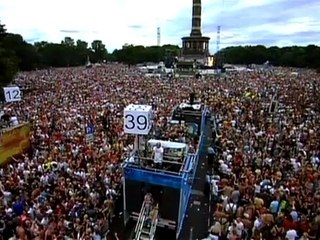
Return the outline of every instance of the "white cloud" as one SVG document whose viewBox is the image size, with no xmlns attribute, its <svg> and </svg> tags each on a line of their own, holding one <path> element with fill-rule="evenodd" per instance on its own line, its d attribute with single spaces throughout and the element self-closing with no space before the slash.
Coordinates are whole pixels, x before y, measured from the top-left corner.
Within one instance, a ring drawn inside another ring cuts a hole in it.
<svg viewBox="0 0 320 240">
<path fill-rule="evenodd" d="M 80 33 L 71 35 L 73 37 L 91 41 L 97 38 L 103 40 L 110 48 L 120 47 L 127 42 L 137 44 L 156 44 L 156 27 L 162 25 L 168 20 L 174 19 L 178 16 L 182 14 L 191 7 L 191 1 L 185 1 L 182 5 L 180 1 L 164 0 L 160 1 L 150 0 L 92 0 L 88 2 L 75 0 L 57 0 L 53 1 L 43 0 L 30 0 L 28 1 L 16 0 L 5 1 L 1 1 L 0 6 L 0 14 L 2 22 L 6 24 L 9 31 L 16 32 L 22 34 L 26 39 L 35 38 L 34 33 L 35 31 L 43 33 L 42 39 L 56 42 L 60 42 L 67 33 L 61 33 L 60 30 L 78 30 Z M 129 28 L 133 25 L 142 25 L 141 29 Z M 162 32 L 165 28 L 163 25 Z"/>
<path fill-rule="evenodd" d="M 246 29 L 246 33 L 265 32 L 269 32 L 273 34 L 282 35 L 288 35 L 296 33 L 306 32 L 311 31 L 314 29 L 312 25 L 313 21 L 314 20 L 310 17 L 304 17 L 300 18 L 293 18 L 288 20 L 287 22 L 275 24 L 268 24 L 268 23 L 260 25 L 249 27 Z"/>
<path fill-rule="evenodd" d="M 46 40 L 54 42 L 59 42 L 66 36 L 91 42 L 96 39 L 101 39 L 106 45 L 108 49 L 120 48 L 125 43 L 133 44 L 152 45 L 157 43 L 157 36 L 156 31 L 157 27 L 161 26 L 161 44 L 180 44 L 181 35 L 189 34 L 191 25 L 192 0 L 164 0 L 160 1 L 152 0 L 92 0 L 88 1 L 78 0 L 0 0 L 0 19 L 7 27 L 9 31 L 22 34 L 25 39 L 31 39 Z M 270 40 L 274 34 L 280 35 L 291 34 L 303 31 L 318 31 L 319 27 L 308 9 L 312 8 L 317 14 L 317 9 L 311 3 L 304 9 L 298 8 L 291 17 L 275 25 L 266 21 L 262 23 L 260 17 L 268 13 L 257 13 L 249 9 L 272 4 L 282 4 L 285 0 L 202 0 L 203 8 L 203 24 L 208 26 L 202 33 L 211 38 L 212 53 L 215 51 L 216 37 L 216 29 L 218 25 L 222 25 L 221 38 L 222 47 L 237 41 L 249 42 L 260 36 L 254 36 L 254 32 L 265 32 Z M 241 21 L 237 21 L 238 14 L 243 13 L 247 11 L 253 23 L 250 27 Z M 275 11 L 268 14 L 276 16 L 286 10 L 279 9 L 275 6 Z M 287 6 L 292 6 L 300 0 L 288 0 Z M 78 33 L 65 33 L 60 30 L 76 30 Z M 229 28 L 224 26 L 228 24 Z M 284 42 L 292 42 L 288 40 Z"/>
</svg>

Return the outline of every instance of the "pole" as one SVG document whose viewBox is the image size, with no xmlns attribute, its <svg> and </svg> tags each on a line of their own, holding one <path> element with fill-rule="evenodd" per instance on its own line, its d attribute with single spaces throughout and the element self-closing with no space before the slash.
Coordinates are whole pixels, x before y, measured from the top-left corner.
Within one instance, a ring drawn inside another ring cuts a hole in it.
<svg viewBox="0 0 320 240">
<path fill-rule="evenodd" d="M 134 147 L 134 151 L 138 151 L 139 149 L 139 135 L 135 135 Z"/>
<path fill-rule="evenodd" d="M 127 209 L 126 202 L 126 187 L 125 180 L 123 177 L 123 216 L 124 226 L 126 226 L 128 221 Z"/>
<path fill-rule="evenodd" d="M 189 240 L 193 240 L 193 226 L 190 230 L 190 233 Z"/>
</svg>

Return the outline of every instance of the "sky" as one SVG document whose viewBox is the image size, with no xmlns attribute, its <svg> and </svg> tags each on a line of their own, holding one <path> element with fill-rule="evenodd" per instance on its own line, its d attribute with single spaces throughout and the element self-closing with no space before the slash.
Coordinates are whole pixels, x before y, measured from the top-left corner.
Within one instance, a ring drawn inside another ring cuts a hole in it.
<svg viewBox="0 0 320 240">
<path fill-rule="evenodd" d="M 97 39 L 103 41 L 109 51 L 120 48 L 125 44 L 144 45 L 157 45 L 157 27 L 160 27 L 161 36 L 160 40 L 161 44 L 176 44 L 181 46 L 181 37 L 190 35 L 191 26 L 192 0 L 88 0 L 0 0 L 0 21 L 5 25 L 9 32 L 19 33 L 30 43 L 41 41 L 60 42 L 66 36 L 91 42 Z M 202 34 L 211 38 L 210 45 L 210 51 L 214 53 L 217 49 L 217 26 L 221 26 L 220 41 L 220 48 L 238 45 L 255 45 L 278 46 L 320 44 L 320 0 L 202 0 Z"/>
</svg>

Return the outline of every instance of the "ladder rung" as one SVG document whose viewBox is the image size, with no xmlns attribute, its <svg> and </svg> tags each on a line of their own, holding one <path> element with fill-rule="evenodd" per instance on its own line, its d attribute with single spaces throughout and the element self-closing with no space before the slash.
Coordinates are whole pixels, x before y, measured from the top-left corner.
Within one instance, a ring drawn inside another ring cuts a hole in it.
<svg viewBox="0 0 320 240">
<path fill-rule="evenodd" d="M 150 234 L 148 230 L 147 231 L 143 229 L 142 228 L 141 233 L 148 235 Z"/>
<path fill-rule="evenodd" d="M 140 239 L 138 240 L 150 240 L 149 236 L 140 236 Z"/>
</svg>

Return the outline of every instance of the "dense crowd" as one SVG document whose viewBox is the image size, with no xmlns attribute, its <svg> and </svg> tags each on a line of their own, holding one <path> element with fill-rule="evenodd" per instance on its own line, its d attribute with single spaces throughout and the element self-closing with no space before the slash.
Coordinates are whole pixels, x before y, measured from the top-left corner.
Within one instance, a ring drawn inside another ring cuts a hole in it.
<svg viewBox="0 0 320 240">
<path fill-rule="evenodd" d="M 29 90 L 25 93 L 22 101 L 4 105 L 4 114 L 17 117 L 19 122 L 27 121 L 31 123 L 33 127 L 31 139 L 34 153 L 13 159 L 6 167 L 1 169 L 1 199 L 2 237 L 7 240 L 14 235 L 19 239 L 61 239 L 67 236 L 71 239 L 100 239 L 107 235 L 109 227 L 115 208 L 115 201 L 121 188 L 121 172 L 120 165 L 133 143 L 133 138 L 123 133 L 122 119 L 124 107 L 131 103 L 150 103 L 154 108 L 154 122 L 157 129 L 163 127 L 163 118 L 170 116 L 173 107 L 189 96 L 190 86 L 176 82 L 174 88 L 166 82 L 144 77 L 137 69 L 119 65 L 110 65 L 89 69 L 79 68 L 54 69 L 20 74 L 15 82 L 19 85 L 27 86 Z M 93 142 L 86 140 L 85 130 L 87 126 L 93 126 L 94 130 Z"/>
<path fill-rule="evenodd" d="M 132 103 L 149 104 L 153 106 L 155 129 L 161 130 L 174 107 L 189 98 L 190 92 L 194 92 L 215 114 L 217 126 L 215 150 L 219 164 L 216 168 L 217 176 L 213 178 L 212 183 L 215 211 L 215 221 L 208 235 L 213 239 L 218 236 L 230 239 L 242 239 L 249 236 L 255 239 L 284 239 L 286 234 L 309 235 L 308 239 L 319 239 L 320 210 L 319 143 L 319 103 L 317 96 L 320 77 L 308 69 L 293 75 L 291 69 L 277 69 L 230 73 L 225 76 L 209 78 L 205 80 L 190 78 L 167 80 L 145 77 L 135 68 L 122 65 L 107 65 L 89 69 L 79 68 L 53 69 L 20 74 L 16 80 L 17 84 L 27 86 L 31 89 L 25 93 L 22 101 L 4 105 L 5 114 L 17 116 L 18 122 L 29 121 L 33 127 L 31 139 L 33 148 L 31 153 L 14 159 L 0 171 L 1 210 L 1 238 L 26 240 L 35 239 L 103 239 L 107 234 L 114 215 L 116 198 L 121 190 L 122 176 L 120 166 L 133 143 L 132 137 L 123 133 L 122 119 L 124 107 Z M 184 130 L 179 128 L 174 131 L 165 131 L 170 139 L 183 138 Z M 88 125 L 94 127 L 93 141 L 86 139 L 85 129 Z"/>
<path fill-rule="evenodd" d="M 293 240 L 298 239 L 320 239 L 320 233 L 320 153 L 319 136 L 320 130 L 319 119 L 319 101 L 317 95 L 319 88 L 319 76 L 311 71 L 294 72 L 290 69 L 280 69 L 267 72 L 244 74 L 238 74 L 220 83 L 212 95 L 212 100 L 209 104 L 215 109 L 219 129 L 216 134 L 216 144 L 217 162 L 214 167 L 216 175 L 211 178 L 214 203 L 213 225 L 209 230 L 209 239 L 277 239 Z"/>
</svg>

